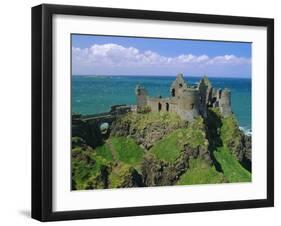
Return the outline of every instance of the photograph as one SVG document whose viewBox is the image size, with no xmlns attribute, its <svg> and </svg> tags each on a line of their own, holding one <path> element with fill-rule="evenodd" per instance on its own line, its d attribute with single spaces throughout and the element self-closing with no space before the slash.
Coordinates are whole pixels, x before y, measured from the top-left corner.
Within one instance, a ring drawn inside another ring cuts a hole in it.
<svg viewBox="0 0 281 226">
<path fill-rule="evenodd" d="M 252 42 L 247 42 L 164 38 L 152 37 L 134 37 L 71 33 L 71 40 L 71 125 L 71 185 L 71 190 L 122 189 L 127 188 L 165 186 L 184 186 L 229 183 L 252 183 Z"/>
</svg>

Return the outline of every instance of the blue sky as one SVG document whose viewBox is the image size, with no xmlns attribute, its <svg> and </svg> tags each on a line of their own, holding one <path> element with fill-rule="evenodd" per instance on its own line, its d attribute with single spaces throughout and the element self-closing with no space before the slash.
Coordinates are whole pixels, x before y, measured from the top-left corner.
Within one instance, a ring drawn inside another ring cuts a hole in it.
<svg viewBox="0 0 281 226">
<path fill-rule="evenodd" d="M 72 73 L 76 75 L 170 75 L 174 75 L 180 72 L 192 76 L 201 76 L 204 74 L 215 77 L 251 77 L 251 43 L 226 42 L 218 41 L 182 40 L 169 39 L 147 38 L 122 37 L 112 36 L 78 35 L 72 35 Z"/>
</svg>

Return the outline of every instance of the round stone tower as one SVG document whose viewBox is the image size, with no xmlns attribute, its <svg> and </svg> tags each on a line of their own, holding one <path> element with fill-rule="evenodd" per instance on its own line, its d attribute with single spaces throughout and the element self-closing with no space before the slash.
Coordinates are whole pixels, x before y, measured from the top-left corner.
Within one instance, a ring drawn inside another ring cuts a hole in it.
<svg viewBox="0 0 281 226">
<path fill-rule="evenodd" d="M 147 105 L 147 93 L 144 87 L 143 87 L 139 85 L 137 85 L 135 89 L 136 98 L 137 102 L 137 107 L 142 107 Z"/>
<path fill-rule="evenodd" d="M 178 98 L 178 113 L 183 120 L 192 121 L 193 121 L 195 117 L 199 115 L 199 91 L 198 89 L 188 88 L 181 93 L 179 100 Z"/>
<path fill-rule="evenodd" d="M 224 90 L 219 90 L 219 94 L 218 95 L 219 101 L 218 101 L 221 114 L 224 116 L 228 116 L 232 114 L 231 105 L 231 94 L 230 90 L 226 89 L 222 89 Z"/>
</svg>

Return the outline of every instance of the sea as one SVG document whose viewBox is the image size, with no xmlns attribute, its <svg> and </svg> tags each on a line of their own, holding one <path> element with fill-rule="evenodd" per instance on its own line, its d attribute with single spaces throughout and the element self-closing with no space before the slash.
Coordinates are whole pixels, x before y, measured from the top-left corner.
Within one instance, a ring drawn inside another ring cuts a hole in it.
<svg viewBox="0 0 281 226">
<path fill-rule="evenodd" d="M 118 104 L 126 104 L 130 105 L 136 104 L 135 92 L 135 88 L 137 84 L 144 86 L 150 96 L 159 96 L 166 97 L 170 96 L 169 90 L 171 83 L 175 80 L 175 76 L 98 76 L 72 75 L 72 112 L 83 114 L 93 114 L 105 112 L 110 110 L 110 106 Z M 251 128 L 252 130 L 251 121 L 251 78 L 223 78 L 209 77 L 213 87 L 218 88 L 228 88 L 231 92 L 232 109 L 235 114 L 238 121 L 240 129 L 242 130 L 247 134 L 251 134 Z M 198 84 L 200 77 L 185 77 L 185 81 L 190 85 Z"/>
</svg>

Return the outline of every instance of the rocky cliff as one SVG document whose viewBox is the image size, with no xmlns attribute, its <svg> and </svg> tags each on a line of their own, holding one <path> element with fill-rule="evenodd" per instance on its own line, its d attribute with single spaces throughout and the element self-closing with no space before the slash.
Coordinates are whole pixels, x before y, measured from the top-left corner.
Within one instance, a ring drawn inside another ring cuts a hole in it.
<svg viewBox="0 0 281 226">
<path fill-rule="evenodd" d="M 183 122 L 176 114 L 152 112 L 138 113 L 127 113 L 112 123 L 108 136 L 100 142 L 96 141 L 86 143 L 81 137 L 72 137 L 72 189 L 81 189 L 117 188 L 124 187 L 159 186 L 181 184 L 237 182 L 251 181 L 251 137 L 245 135 L 240 131 L 234 115 L 223 117 L 217 109 L 213 108 L 209 110 L 206 118 L 199 117 L 192 123 Z M 87 137 L 91 137 L 90 133 Z"/>
</svg>

